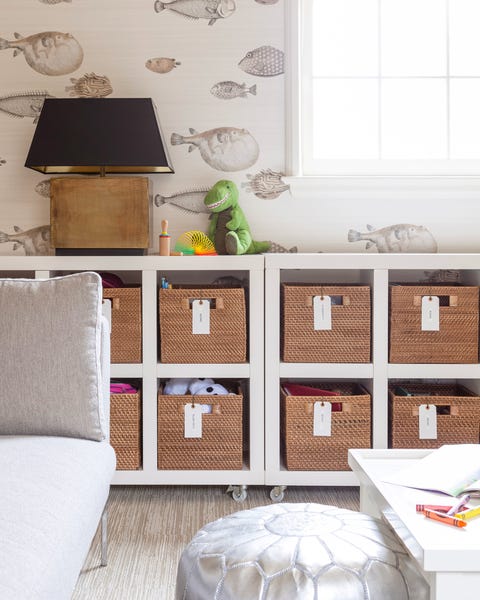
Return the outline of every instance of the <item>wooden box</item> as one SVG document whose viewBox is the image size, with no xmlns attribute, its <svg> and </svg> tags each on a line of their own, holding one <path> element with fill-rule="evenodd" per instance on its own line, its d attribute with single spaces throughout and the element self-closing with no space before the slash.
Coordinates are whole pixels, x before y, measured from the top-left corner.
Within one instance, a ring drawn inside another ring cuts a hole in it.
<svg viewBox="0 0 480 600">
<path fill-rule="evenodd" d="M 149 210 L 148 177 L 115 177 L 98 177 L 52 178 L 51 184 L 50 220 L 51 224 L 51 244 L 53 248 L 86 249 L 90 248 L 133 249 L 146 249 L 149 245 Z"/>
<path fill-rule="evenodd" d="M 288 395 L 282 386 L 281 391 L 281 437 L 284 463 L 288 470 L 341 471 L 350 469 L 348 465 L 348 448 L 371 448 L 371 397 L 367 390 L 358 384 L 345 382 L 339 383 L 320 383 L 314 385 L 325 390 L 339 391 L 340 395 L 334 396 L 296 396 Z M 332 404 L 330 436 L 314 436 L 314 406 L 316 402 L 328 402 Z"/>
<path fill-rule="evenodd" d="M 296 284 L 283 284 L 281 289 L 282 323 L 281 354 L 284 362 L 359 363 L 370 363 L 371 316 L 370 287 L 360 286 Z M 331 313 L 331 330 L 316 330 L 314 326 L 314 297 L 330 296 L 332 300 Z"/>
<path fill-rule="evenodd" d="M 390 340 L 389 359 L 391 363 L 478 363 L 479 316 L 479 288 L 475 286 L 417 285 L 391 285 L 390 290 Z M 422 330 L 422 298 L 432 296 L 439 297 L 439 330 Z"/>
<path fill-rule="evenodd" d="M 480 397 L 465 387 L 457 384 L 443 384 L 401 383 L 389 387 L 389 448 L 437 448 L 445 444 L 478 444 L 480 440 Z M 436 410 L 437 439 L 420 439 L 419 426 L 419 405 L 434 405 Z M 400 390 L 407 391 L 413 395 L 399 395 Z"/>
<path fill-rule="evenodd" d="M 158 443 L 158 470 L 241 470 L 243 466 L 242 431 L 243 397 L 240 390 L 236 394 L 222 395 L 163 395 L 161 388 L 158 395 L 157 437 Z M 184 415 L 185 405 L 193 402 L 207 406 L 209 411 L 202 415 L 202 438 L 185 438 L 184 433 L 185 419 Z"/>
</svg>

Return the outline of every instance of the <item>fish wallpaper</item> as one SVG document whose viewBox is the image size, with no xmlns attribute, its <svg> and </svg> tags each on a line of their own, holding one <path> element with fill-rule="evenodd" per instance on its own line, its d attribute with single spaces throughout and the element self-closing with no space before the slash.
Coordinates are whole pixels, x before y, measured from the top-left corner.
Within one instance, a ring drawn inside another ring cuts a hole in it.
<svg viewBox="0 0 480 600">
<path fill-rule="evenodd" d="M 98 98 L 151 97 L 155 103 L 175 174 L 150 174 L 152 194 L 151 253 L 157 253 L 162 220 L 168 219 L 172 243 L 186 230 L 208 231 L 208 213 L 203 203 L 206 192 L 220 179 L 232 179 L 240 191 L 240 201 L 255 239 L 270 240 L 272 252 L 431 252 L 480 251 L 480 241 L 472 211 L 476 211 L 473 191 L 467 188 L 462 197 L 452 197 L 447 185 L 421 191 L 402 185 L 393 195 L 386 186 L 357 190 L 352 186 L 323 184 L 317 192 L 306 194 L 297 192 L 286 176 L 286 116 L 285 99 L 288 50 L 285 45 L 288 0 L 115 0 L 2 0 L 0 7 L 0 235 L 0 255 L 49 254 L 49 178 L 23 166 L 45 98 L 93 97 Z"/>
</svg>

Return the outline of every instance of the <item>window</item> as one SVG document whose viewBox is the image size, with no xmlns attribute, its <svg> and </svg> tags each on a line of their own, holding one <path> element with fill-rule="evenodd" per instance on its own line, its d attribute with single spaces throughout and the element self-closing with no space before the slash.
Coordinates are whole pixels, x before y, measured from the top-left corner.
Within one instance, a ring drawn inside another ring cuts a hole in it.
<svg viewBox="0 0 480 600">
<path fill-rule="evenodd" d="M 299 0 L 290 4 L 287 27 L 291 26 L 290 61 L 290 105 L 286 108 L 299 116 L 292 126 L 292 143 L 298 142 L 299 154 L 294 152 L 290 161 L 296 174 L 311 175 L 480 175 L 480 37 L 477 30 L 480 19 L 480 0 Z"/>
</svg>

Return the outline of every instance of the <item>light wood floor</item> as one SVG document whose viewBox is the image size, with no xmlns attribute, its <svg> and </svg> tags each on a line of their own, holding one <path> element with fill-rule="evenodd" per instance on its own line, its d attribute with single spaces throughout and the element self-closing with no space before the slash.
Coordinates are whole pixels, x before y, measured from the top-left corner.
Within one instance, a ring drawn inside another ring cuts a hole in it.
<svg viewBox="0 0 480 600">
<path fill-rule="evenodd" d="M 249 487 L 247 499 L 242 503 L 237 503 L 225 492 L 227 487 L 163 487 L 138 487 L 114 486 L 111 491 L 109 509 L 109 546 L 108 567 L 99 567 L 100 555 L 98 532 L 78 581 L 72 600 L 173 600 L 177 565 L 181 552 L 193 536 L 204 524 L 237 511 L 271 503 L 268 487 Z M 314 502 L 358 510 L 359 506 L 358 488 L 291 487 L 286 490 L 284 502 Z"/>
</svg>

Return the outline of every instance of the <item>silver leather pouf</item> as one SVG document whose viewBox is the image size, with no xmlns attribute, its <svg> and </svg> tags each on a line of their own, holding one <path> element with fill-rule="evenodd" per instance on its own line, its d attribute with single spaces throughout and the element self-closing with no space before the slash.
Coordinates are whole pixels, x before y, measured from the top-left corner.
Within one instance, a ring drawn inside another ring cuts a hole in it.
<svg viewBox="0 0 480 600">
<path fill-rule="evenodd" d="M 429 587 L 405 549 L 388 526 L 380 521 L 364 514 L 334 507 L 316 504 L 291 504 L 285 503 L 241 511 L 208 524 L 198 532 L 182 554 L 177 575 L 176 600 L 428 600 Z"/>
</svg>

